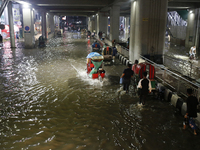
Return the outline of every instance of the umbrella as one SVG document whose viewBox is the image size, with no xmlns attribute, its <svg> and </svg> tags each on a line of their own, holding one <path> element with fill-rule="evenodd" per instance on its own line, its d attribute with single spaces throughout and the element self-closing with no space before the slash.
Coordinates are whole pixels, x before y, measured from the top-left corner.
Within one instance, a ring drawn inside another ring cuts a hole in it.
<svg viewBox="0 0 200 150">
<path fill-rule="evenodd" d="M 90 52 L 86 58 L 91 58 L 97 56 L 95 57 L 101 56 L 103 56 L 96 52 L 91 52 L 91 54 Z"/>
</svg>

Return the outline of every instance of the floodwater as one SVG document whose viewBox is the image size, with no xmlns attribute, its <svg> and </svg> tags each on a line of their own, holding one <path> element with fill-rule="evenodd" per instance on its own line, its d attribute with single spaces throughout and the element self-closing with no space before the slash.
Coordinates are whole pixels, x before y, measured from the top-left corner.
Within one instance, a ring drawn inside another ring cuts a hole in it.
<svg viewBox="0 0 200 150">
<path fill-rule="evenodd" d="M 194 136 L 192 130 L 188 128 L 185 132 L 182 129 L 183 116 L 168 102 L 157 101 L 155 98 L 149 97 L 144 107 L 137 107 L 138 98 L 126 94 L 121 96 L 117 96 L 116 92 L 119 87 L 119 78 L 122 72 L 125 68 L 117 59 L 114 65 L 105 65 L 106 76 L 103 82 L 96 80 L 89 79 L 86 74 L 86 57 L 90 50 L 90 45 L 93 40 L 88 41 L 85 36 L 75 33 L 70 33 L 66 32 L 64 36 L 49 40 L 46 48 L 24 49 L 18 44 L 16 49 L 9 49 L 9 43 L 5 43 L 0 54 L 1 65 L 0 72 L 0 97 L 0 150 L 7 150 L 11 149 L 18 150 L 116 150 L 176 150 L 191 149 L 195 150 L 200 149 L 199 139 L 199 135 Z"/>
</svg>

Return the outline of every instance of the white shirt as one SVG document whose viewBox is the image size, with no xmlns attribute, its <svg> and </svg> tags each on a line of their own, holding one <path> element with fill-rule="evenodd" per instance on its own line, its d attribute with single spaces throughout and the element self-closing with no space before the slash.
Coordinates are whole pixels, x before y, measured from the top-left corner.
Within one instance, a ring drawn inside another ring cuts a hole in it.
<svg viewBox="0 0 200 150">
<path fill-rule="evenodd" d="M 152 91 L 151 82 L 148 78 L 147 80 L 149 80 L 149 92 L 151 92 Z M 142 88 L 141 81 L 144 79 L 141 79 L 138 84 L 137 88 Z"/>
<path fill-rule="evenodd" d="M 191 52 L 192 54 L 196 54 L 196 47 L 191 47 Z"/>
</svg>

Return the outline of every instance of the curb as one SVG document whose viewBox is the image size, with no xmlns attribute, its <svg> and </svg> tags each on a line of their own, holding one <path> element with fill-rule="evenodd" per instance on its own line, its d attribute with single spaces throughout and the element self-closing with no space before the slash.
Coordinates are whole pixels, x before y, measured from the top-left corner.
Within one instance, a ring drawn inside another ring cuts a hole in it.
<svg viewBox="0 0 200 150">
<path fill-rule="evenodd" d="M 122 65 L 126 65 L 127 59 L 128 58 L 124 58 L 122 62 L 124 64 Z"/>
<path fill-rule="evenodd" d="M 165 89 L 164 94 L 164 100 L 169 101 L 171 101 L 172 93 L 172 91 L 168 89 Z"/>
<path fill-rule="evenodd" d="M 164 93 L 164 100 L 171 103 L 175 108 L 179 109 L 179 110 L 183 116 L 185 115 L 187 110 L 187 106 L 186 102 L 184 102 L 182 98 L 177 95 L 177 94 L 172 92 L 171 90 L 166 88 L 163 84 L 159 83 L 158 82 L 157 87 L 159 92 L 163 91 Z M 129 62 L 132 62 L 126 58 L 121 54 L 119 52 L 118 56 L 119 54 L 119 59 L 122 63 L 123 64 L 127 66 Z M 197 113 L 197 118 L 195 118 L 195 122 L 198 128 L 200 128 L 200 113 Z"/>
<path fill-rule="evenodd" d="M 184 102 L 184 100 L 175 93 L 174 93 L 170 90 L 165 88 L 161 83 L 158 83 L 157 85 L 158 91 L 162 91 L 163 88 L 164 92 L 164 98 L 165 100 L 170 102 L 173 106 L 179 110 L 182 116 L 184 116 L 186 114 L 187 108 L 187 104 L 188 103 Z M 197 118 L 195 118 L 195 122 L 198 128 L 200 128 L 200 113 L 197 113 Z"/>
<path fill-rule="evenodd" d="M 172 94 L 171 100 L 171 104 L 175 107 L 176 107 L 178 99 L 181 98 L 176 94 Z"/>
</svg>

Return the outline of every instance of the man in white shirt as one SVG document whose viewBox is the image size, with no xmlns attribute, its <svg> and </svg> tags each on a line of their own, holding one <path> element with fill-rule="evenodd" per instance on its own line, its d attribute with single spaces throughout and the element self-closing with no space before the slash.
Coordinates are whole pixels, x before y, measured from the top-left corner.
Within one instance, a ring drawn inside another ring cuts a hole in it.
<svg viewBox="0 0 200 150">
<path fill-rule="evenodd" d="M 195 60 L 196 50 L 196 46 L 192 46 L 194 47 L 191 47 L 189 52 L 190 56 L 190 58 L 194 58 Z"/>
</svg>

